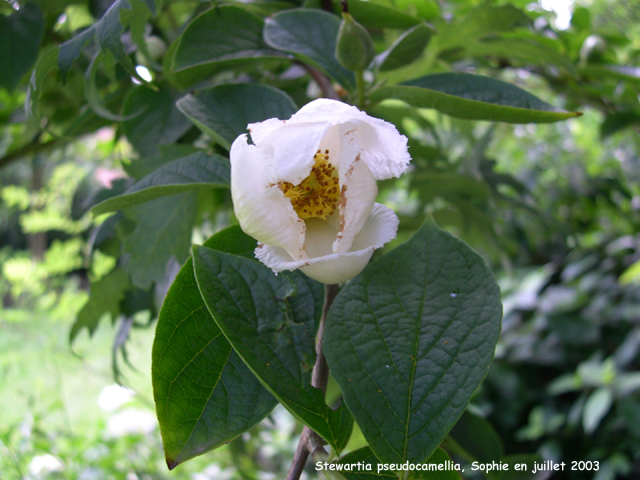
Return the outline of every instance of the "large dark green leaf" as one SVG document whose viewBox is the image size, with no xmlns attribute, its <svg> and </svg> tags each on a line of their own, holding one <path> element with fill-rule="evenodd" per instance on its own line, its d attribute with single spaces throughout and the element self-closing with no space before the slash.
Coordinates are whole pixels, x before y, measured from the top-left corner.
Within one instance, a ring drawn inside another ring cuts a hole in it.
<svg viewBox="0 0 640 480">
<path fill-rule="evenodd" d="M 457 446 L 465 451 L 469 457 L 482 463 L 490 463 L 494 461 L 499 461 L 503 455 L 503 447 L 500 438 L 491 425 L 484 419 L 466 410 L 449 434 L 450 439 L 456 442 Z"/>
<path fill-rule="evenodd" d="M 325 333 L 325 352 L 332 374 L 342 388 L 345 400 L 369 444 L 380 460 L 388 463 L 421 462 L 431 455 L 464 411 L 473 393 L 488 371 L 500 330 L 501 308 L 499 288 L 482 258 L 461 241 L 440 230 L 430 218 L 411 239 L 369 266 L 340 292 L 330 311 Z"/>
<path fill-rule="evenodd" d="M 338 17 L 323 11 L 307 9 L 297 9 L 282 12 L 268 18 L 265 23 L 264 34 L 265 41 L 273 48 L 298 55 L 303 61 L 311 63 L 325 71 L 328 75 L 348 89 L 354 88 L 355 78 L 352 72 L 348 71 L 338 63 L 335 57 L 336 41 L 340 24 Z"/>
<path fill-rule="evenodd" d="M 580 113 L 567 112 L 552 106 L 514 85 L 493 78 L 477 75 L 458 73 L 443 73 L 425 76 L 401 85 L 387 86 L 376 91 L 371 97 L 372 101 L 379 101 L 389 98 L 399 99 L 419 108 L 432 108 L 451 116 L 463 119 L 497 121 L 512 123 L 547 123 L 563 120 L 581 115 Z"/>
<path fill-rule="evenodd" d="M 125 251 L 131 255 L 125 269 L 130 273 L 133 284 L 144 289 L 148 288 L 155 282 L 164 280 L 167 263 L 173 258 L 180 264 L 187 258 L 197 211 L 197 192 L 186 192 L 180 194 L 158 198 L 142 204 L 134 206 L 125 210 L 125 215 L 137 224 L 136 228 L 125 240 Z"/>
<path fill-rule="evenodd" d="M 335 412 L 326 405 L 322 391 L 310 385 L 310 373 L 315 360 L 314 338 L 317 321 L 321 312 L 321 296 L 314 296 L 313 291 L 319 284 L 296 272 L 276 276 L 267 267 L 256 261 L 223 253 L 203 247 L 194 247 L 193 255 L 195 276 L 204 301 L 216 322 L 238 354 L 272 394 L 295 416 L 325 438 L 338 452 L 344 447 L 351 433 L 353 419 L 343 404 Z"/>
<path fill-rule="evenodd" d="M 202 188 L 211 188 L 228 187 L 230 180 L 230 161 L 217 155 L 212 156 L 202 152 L 198 152 L 173 161 L 161 167 L 132 186 L 121 195 L 116 196 L 102 202 L 93 207 L 92 212 L 95 215 L 118 210 L 149 201 L 159 197 L 166 196 Z"/>
<path fill-rule="evenodd" d="M 118 267 L 108 274 L 96 282 L 91 284 L 91 293 L 90 298 L 78 314 L 77 318 L 72 327 L 69 335 L 70 343 L 72 343 L 80 332 L 86 328 L 91 336 L 95 332 L 103 315 L 109 313 L 113 322 L 120 313 L 120 302 L 125 298 L 125 294 L 131 285 L 125 272 L 122 268 Z"/>
<path fill-rule="evenodd" d="M 431 29 L 424 24 L 420 24 L 403 33 L 389 49 L 377 56 L 376 61 L 381 71 L 392 70 L 409 64 L 421 56 L 431 37 Z"/>
<path fill-rule="evenodd" d="M 233 84 L 231 85 L 222 85 L 183 97 L 177 103 L 178 109 L 188 117 L 200 129 L 227 148 L 240 134 L 245 133 L 249 123 L 259 122 L 271 118 L 287 119 L 297 111 L 297 107 L 287 94 L 270 86 L 246 84 Z"/>
<path fill-rule="evenodd" d="M 21 79 L 30 69 L 38 57 L 38 50 L 44 34 L 44 20 L 38 4 L 28 3 L 10 16 L 0 16 L 0 85 L 12 92 Z"/>
<path fill-rule="evenodd" d="M 373 480 L 388 479 L 397 480 L 398 476 L 394 471 L 388 470 L 383 470 L 384 466 L 381 466 L 381 470 L 378 474 L 378 467 L 380 463 L 370 447 L 365 447 L 349 453 L 336 462 L 335 468 L 348 480 Z M 407 480 L 460 480 L 460 476 L 455 470 L 455 464 L 451 460 L 448 454 L 439 448 L 424 462 L 425 470 L 414 470 L 408 472 Z M 344 467 L 360 463 L 364 466 L 356 471 L 351 471 L 339 470 L 340 466 Z"/>
<path fill-rule="evenodd" d="M 173 143 L 188 131 L 192 124 L 183 116 L 174 104 L 180 95 L 166 87 L 161 87 L 157 92 L 144 86 L 138 86 L 131 94 L 127 100 L 124 109 L 124 114 L 135 117 L 122 123 L 123 129 L 128 139 L 142 155 L 149 156 L 157 154 L 159 145 Z"/>
<path fill-rule="evenodd" d="M 264 418 L 277 402 L 263 387 L 234 351 L 209 313 L 197 287 L 191 258 L 189 258 L 176 277 L 166 297 L 159 315 L 152 355 L 152 376 L 156 406 L 167 462 L 169 469 L 193 457 L 214 449 L 247 430 Z M 238 225 L 219 232 L 204 243 L 206 247 L 233 254 L 252 257 L 257 242 L 242 232 Z"/>
<path fill-rule="evenodd" d="M 265 44 L 262 35 L 263 24 L 262 20 L 243 9 L 235 6 L 223 6 L 210 9 L 197 17 L 190 23 L 182 35 L 173 60 L 172 70 L 178 71 L 208 65 L 214 66 L 219 63 L 230 64 L 266 57 L 273 57 L 279 55 Z M 202 70 L 201 77 L 206 77 L 206 71 Z"/>
</svg>

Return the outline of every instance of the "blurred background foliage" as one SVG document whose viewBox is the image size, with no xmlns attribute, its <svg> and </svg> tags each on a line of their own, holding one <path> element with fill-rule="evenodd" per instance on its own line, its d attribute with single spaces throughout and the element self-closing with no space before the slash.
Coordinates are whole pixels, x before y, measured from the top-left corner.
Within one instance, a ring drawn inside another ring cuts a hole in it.
<svg viewBox="0 0 640 480">
<path fill-rule="evenodd" d="M 203 134 L 174 105 L 184 94 L 224 83 L 275 84 L 300 106 L 323 93 L 314 70 L 280 56 L 253 63 L 236 63 L 222 71 L 216 63 L 177 70 L 180 42 L 187 24 L 217 2 L 132 0 L 123 15 L 122 44 L 103 45 L 89 39 L 90 28 L 107 20 L 111 0 L 4 1 L 0 6 L 0 230 L 0 470 L 2 478 L 251 479 L 283 478 L 301 429 L 283 409 L 225 447 L 183 465 L 170 474 L 165 466 L 151 399 L 150 354 L 154 322 L 164 294 L 192 245 L 234 222 L 228 190 L 199 190 L 156 199 L 112 214 L 93 216 L 89 208 L 120 193 L 167 162 L 201 150 L 226 156 L 229 144 Z M 640 478 L 640 106 L 640 1 L 580 0 L 572 1 L 375 0 L 350 3 L 353 16 L 371 31 L 379 55 L 400 40 L 405 31 L 424 21 L 433 31 L 419 48 L 412 44 L 394 65 L 380 55 L 375 81 L 395 84 L 428 73 L 451 71 L 483 74 L 514 83 L 556 106 L 584 113 L 580 118 L 549 125 L 512 125 L 460 120 L 393 100 L 370 106 L 369 113 L 395 123 L 410 140 L 413 168 L 404 178 L 381 183 L 379 200 L 396 209 L 401 219 L 399 237 L 386 250 L 406 240 L 429 215 L 484 255 L 500 282 L 504 304 L 503 333 L 489 375 L 446 444 L 451 455 L 462 462 L 482 458 L 482 451 L 509 458 L 515 454 L 553 461 L 600 460 L 598 472 L 565 472 L 552 478 L 609 480 Z M 297 6 L 320 9 L 321 1 L 228 1 L 261 18 Z M 465 438 L 463 431 L 468 422 L 480 422 L 486 434 Z M 59 64 L 65 71 L 53 69 L 51 52 L 61 45 Z M 350 447 L 364 445 L 356 431 Z"/>
</svg>

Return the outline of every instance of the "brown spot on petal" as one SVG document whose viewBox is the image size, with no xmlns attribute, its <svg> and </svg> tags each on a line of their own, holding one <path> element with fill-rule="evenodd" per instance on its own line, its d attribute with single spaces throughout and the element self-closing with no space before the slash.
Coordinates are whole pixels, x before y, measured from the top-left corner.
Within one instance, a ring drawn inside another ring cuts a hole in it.
<svg viewBox="0 0 640 480">
<path fill-rule="evenodd" d="M 346 194 L 347 190 L 347 186 L 346 184 L 342 186 L 341 191 L 339 203 L 340 221 L 340 225 L 338 235 L 341 237 L 344 230 L 346 220 L 345 219 L 345 211 L 347 200 Z"/>
<path fill-rule="evenodd" d="M 346 173 L 345 172 L 345 177 L 347 177 L 351 176 L 355 167 L 356 162 L 360 161 L 361 160 L 361 156 L 359 153 L 355 158 L 353 162 Z"/>
</svg>

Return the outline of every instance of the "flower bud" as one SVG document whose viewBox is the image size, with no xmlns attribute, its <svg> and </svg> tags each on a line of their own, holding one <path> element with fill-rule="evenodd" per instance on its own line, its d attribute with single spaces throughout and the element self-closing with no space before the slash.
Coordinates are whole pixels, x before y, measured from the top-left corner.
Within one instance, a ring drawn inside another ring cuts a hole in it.
<svg viewBox="0 0 640 480">
<path fill-rule="evenodd" d="M 353 71 L 362 71 L 370 64 L 373 59 L 375 54 L 373 42 L 368 32 L 362 25 L 355 21 L 349 13 L 343 12 L 343 19 L 338 33 L 335 56 L 338 61 L 343 67 Z"/>
</svg>

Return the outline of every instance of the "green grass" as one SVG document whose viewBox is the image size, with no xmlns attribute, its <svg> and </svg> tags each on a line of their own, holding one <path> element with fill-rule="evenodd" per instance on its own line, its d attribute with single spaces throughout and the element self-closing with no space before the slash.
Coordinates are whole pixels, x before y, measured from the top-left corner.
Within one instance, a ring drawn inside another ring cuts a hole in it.
<svg viewBox="0 0 640 480">
<path fill-rule="evenodd" d="M 220 453 L 200 458 L 170 473 L 165 466 L 158 428 L 147 434 L 131 434 L 117 437 L 110 434 L 108 428 L 109 420 L 119 412 L 105 412 L 98 405 L 98 396 L 105 387 L 114 383 L 111 367 L 111 348 L 117 329 L 104 321 L 91 340 L 84 332 L 76 342 L 72 353 L 68 343 L 68 333 L 73 318 L 52 321 L 46 314 L 19 310 L 1 310 L 0 318 L 0 480 L 10 480 L 26 478 L 69 479 L 192 479 L 194 473 L 211 468 L 211 463 L 222 461 Z M 133 402 L 119 409 L 132 408 L 154 414 L 150 373 L 150 356 L 154 327 L 150 328 L 133 330 L 127 348 L 136 372 L 121 362 L 125 383 L 137 392 Z M 62 472 L 42 472 L 33 476 L 34 457 L 50 454 L 61 460 L 65 467 Z M 229 460 L 221 464 L 229 466 Z"/>
<path fill-rule="evenodd" d="M 277 408 L 269 418 L 227 446 L 191 460 L 169 472 L 165 463 L 158 427 L 149 433 L 115 436 L 109 432 L 109 422 L 123 410 L 134 408 L 155 416 L 150 375 L 151 353 L 155 324 L 149 328 L 132 330 L 127 346 L 130 360 L 135 370 L 120 362 L 124 382 L 136 392 L 134 400 L 113 412 L 103 411 L 98 404 L 98 398 L 104 387 L 115 384 L 111 367 L 113 342 L 117 328 L 104 320 L 92 339 L 84 331 L 70 350 L 68 336 L 74 316 L 14 309 L 0 311 L 0 480 L 37 480 L 41 479 L 86 480 L 227 480 L 233 479 L 264 480 L 284 478 L 301 428 L 283 408 Z M 37 458 L 42 459 L 44 455 L 52 455 L 64 464 L 62 471 L 33 473 Z M 310 478 L 316 478 L 315 472 L 309 469 Z"/>
</svg>

